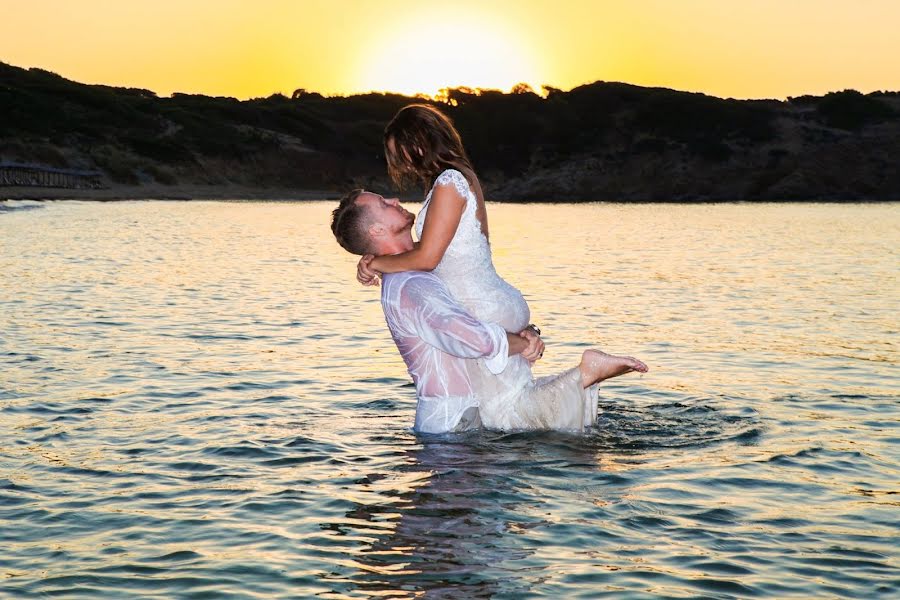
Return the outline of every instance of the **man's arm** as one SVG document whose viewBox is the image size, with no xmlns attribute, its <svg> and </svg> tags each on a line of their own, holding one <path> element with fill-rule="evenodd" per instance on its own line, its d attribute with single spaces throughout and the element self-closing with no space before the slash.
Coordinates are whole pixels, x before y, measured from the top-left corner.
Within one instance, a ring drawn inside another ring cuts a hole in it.
<svg viewBox="0 0 900 600">
<path fill-rule="evenodd" d="M 446 287 L 436 276 L 424 275 L 409 279 L 400 294 L 400 304 L 415 333 L 424 341 L 442 351 L 461 358 L 484 358 L 487 366 L 493 373 L 501 373 L 505 368 L 509 357 L 529 349 L 529 340 L 516 334 L 509 334 L 497 324 L 481 322 L 471 315 L 451 297 Z"/>
</svg>

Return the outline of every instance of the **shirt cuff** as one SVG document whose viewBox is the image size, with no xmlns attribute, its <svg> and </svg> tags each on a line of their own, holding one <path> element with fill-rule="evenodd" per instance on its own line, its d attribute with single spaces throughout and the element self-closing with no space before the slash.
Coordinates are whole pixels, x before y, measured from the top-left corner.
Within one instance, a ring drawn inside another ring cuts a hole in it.
<svg viewBox="0 0 900 600">
<path fill-rule="evenodd" d="M 503 328 L 496 324 L 492 323 L 485 323 L 492 337 L 496 351 L 493 355 L 484 358 L 485 364 L 490 372 L 495 375 L 502 373 L 505 369 L 509 361 L 509 344 L 506 332 Z"/>
</svg>

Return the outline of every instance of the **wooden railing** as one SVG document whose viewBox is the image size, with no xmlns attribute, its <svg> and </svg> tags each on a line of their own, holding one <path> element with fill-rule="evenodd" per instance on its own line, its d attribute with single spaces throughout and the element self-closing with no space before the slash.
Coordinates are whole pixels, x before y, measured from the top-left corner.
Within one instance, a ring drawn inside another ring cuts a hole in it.
<svg viewBox="0 0 900 600">
<path fill-rule="evenodd" d="M 0 162 L 0 186 L 20 187 L 18 186 L 82 189 L 101 189 L 109 186 L 105 185 L 102 172 L 87 170 L 60 169 L 34 164 Z"/>
</svg>

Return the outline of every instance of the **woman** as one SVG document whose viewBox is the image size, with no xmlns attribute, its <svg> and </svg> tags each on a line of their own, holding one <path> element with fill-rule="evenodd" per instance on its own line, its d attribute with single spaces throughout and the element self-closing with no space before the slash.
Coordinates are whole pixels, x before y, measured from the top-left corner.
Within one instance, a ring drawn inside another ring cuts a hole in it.
<svg viewBox="0 0 900 600">
<path fill-rule="evenodd" d="M 510 332 L 519 332 L 528 326 L 530 314 L 528 306 L 521 293 L 497 274 L 491 259 L 488 222 L 482 189 L 457 131 L 449 119 L 433 106 L 415 104 L 402 108 L 385 129 L 384 141 L 389 173 L 398 187 L 414 182 L 430 188 L 414 224 L 419 242 L 414 250 L 399 255 L 378 257 L 364 256 L 358 264 L 358 279 L 369 286 L 377 282 L 377 274 L 413 270 L 432 271 L 445 282 L 454 297 L 479 320 L 498 323 Z"/>
</svg>

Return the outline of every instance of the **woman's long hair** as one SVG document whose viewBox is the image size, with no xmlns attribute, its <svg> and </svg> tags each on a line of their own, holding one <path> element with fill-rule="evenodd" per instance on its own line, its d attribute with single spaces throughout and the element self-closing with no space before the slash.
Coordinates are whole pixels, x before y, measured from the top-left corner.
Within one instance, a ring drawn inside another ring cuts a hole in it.
<svg viewBox="0 0 900 600">
<path fill-rule="evenodd" d="M 385 128 L 384 137 L 385 154 L 390 178 L 402 189 L 411 183 L 419 183 L 427 190 L 442 171 L 453 168 L 462 172 L 471 185 L 475 185 L 474 169 L 465 151 L 459 134 L 450 119 L 435 107 L 423 104 L 413 104 L 402 108 Z"/>
</svg>

